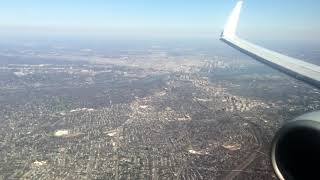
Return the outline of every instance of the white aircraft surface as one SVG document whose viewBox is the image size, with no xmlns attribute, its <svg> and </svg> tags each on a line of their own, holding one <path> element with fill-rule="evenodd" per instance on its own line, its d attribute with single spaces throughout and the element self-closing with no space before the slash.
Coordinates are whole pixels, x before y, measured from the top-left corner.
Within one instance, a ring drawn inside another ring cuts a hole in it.
<svg viewBox="0 0 320 180">
<path fill-rule="evenodd" d="M 315 65 L 295 58 L 289 57 L 285 55 L 269 50 L 254 44 L 240 38 L 236 34 L 236 32 L 241 10 L 244 1 L 239 1 L 230 16 L 223 32 L 221 35 L 220 39 L 225 42 L 231 46 L 256 59 L 263 63 L 268 65 L 281 71 L 295 78 L 303 81 L 320 89 L 320 66 Z"/>
<path fill-rule="evenodd" d="M 320 111 L 306 114 L 286 123 L 276 134 L 273 140 L 271 150 L 271 161 L 275 173 L 280 180 L 313 179 L 320 179 L 319 169 L 320 155 Z M 305 82 L 319 89 L 320 89 L 320 66 L 319 66 L 294 58 L 269 50 L 249 42 L 238 37 L 236 34 L 237 27 L 243 2 L 242 0 L 237 2 L 237 3 L 229 18 L 221 35 L 220 39 L 224 42 L 242 52 L 263 63 L 281 71 L 295 78 Z"/>
</svg>

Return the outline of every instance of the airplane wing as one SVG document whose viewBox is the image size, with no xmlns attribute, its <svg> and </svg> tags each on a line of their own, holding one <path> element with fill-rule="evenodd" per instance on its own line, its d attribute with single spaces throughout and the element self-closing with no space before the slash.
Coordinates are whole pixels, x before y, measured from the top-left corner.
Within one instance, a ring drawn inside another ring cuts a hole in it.
<svg viewBox="0 0 320 180">
<path fill-rule="evenodd" d="M 238 1 L 229 18 L 225 26 L 225 28 L 221 35 L 220 40 L 221 40 L 229 45 L 242 52 L 263 63 L 281 71 L 295 78 L 305 82 L 315 87 L 320 88 L 320 66 L 319 66 L 294 58 L 272 51 L 254 44 L 240 38 L 236 34 L 236 32 L 241 10 L 243 4 L 243 0 Z"/>
</svg>

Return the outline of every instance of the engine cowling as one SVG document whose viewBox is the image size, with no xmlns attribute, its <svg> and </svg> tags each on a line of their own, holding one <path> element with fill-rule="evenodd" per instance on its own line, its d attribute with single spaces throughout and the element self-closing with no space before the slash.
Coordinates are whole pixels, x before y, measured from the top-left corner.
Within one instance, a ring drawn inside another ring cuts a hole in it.
<svg viewBox="0 0 320 180">
<path fill-rule="evenodd" d="M 317 112 L 309 113 L 301 116 L 289 122 L 282 127 L 277 133 L 272 143 L 272 147 L 271 154 L 272 165 L 278 178 L 282 180 L 301 179 L 307 180 L 308 179 L 320 179 L 320 111 Z"/>
</svg>

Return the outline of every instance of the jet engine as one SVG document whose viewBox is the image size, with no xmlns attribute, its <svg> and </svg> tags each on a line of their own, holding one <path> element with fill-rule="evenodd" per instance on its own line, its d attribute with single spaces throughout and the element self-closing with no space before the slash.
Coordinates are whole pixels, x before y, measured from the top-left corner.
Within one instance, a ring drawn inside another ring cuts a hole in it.
<svg viewBox="0 0 320 180">
<path fill-rule="evenodd" d="M 315 177 L 320 178 L 320 111 L 315 112 L 303 115 L 285 124 L 277 133 L 272 143 L 271 157 L 272 161 L 272 165 L 278 178 L 282 180 L 301 179 L 315 179 Z"/>
</svg>

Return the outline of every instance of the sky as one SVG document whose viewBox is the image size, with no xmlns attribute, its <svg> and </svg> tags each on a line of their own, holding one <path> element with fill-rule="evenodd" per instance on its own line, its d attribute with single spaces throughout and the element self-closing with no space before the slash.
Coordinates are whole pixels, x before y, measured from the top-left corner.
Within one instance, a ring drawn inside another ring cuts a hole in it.
<svg viewBox="0 0 320 180">
<path fill-rule="evenodd" d="M 220 33 L 231 11 L 236 3 L 236 0 L 73 0 L 54 0 L 50 1 L 38 0 L 14 0 L 6 1 L 2 0 L 0 10 L 0 35 L 13 34 L 26 34 L 30 33 L 41 34 L 58 34 L 108 36 L 138 36 L 173 37 L 213 37 Z M 259 37 L 295 39 L 299 38 L 312 39 L 320 39 L 320 24 L 318 18 L 320 15 L 319 9 L 320 5 L 320 0 L 245 0 L 239 27 L 239 33 L 248 38 L 259 38 Z"/>
</svg>

